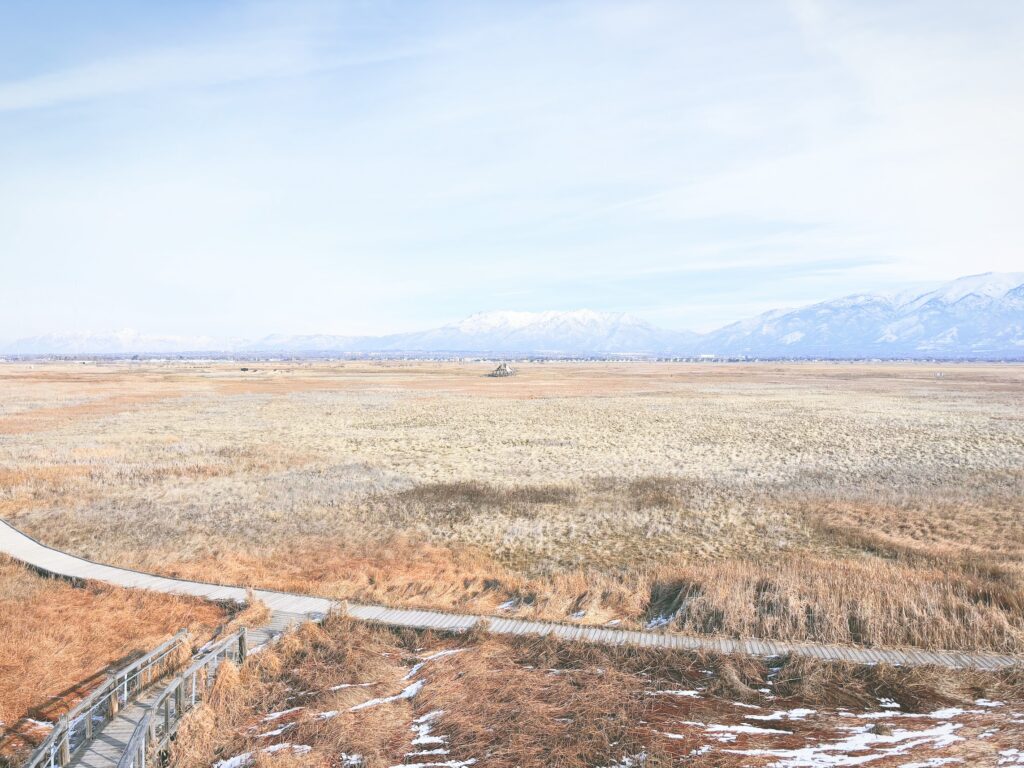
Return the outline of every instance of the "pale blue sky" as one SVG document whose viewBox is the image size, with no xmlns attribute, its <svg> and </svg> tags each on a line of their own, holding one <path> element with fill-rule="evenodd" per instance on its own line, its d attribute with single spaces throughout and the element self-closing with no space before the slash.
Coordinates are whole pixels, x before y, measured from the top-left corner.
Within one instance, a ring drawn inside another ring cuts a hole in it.
<svg viewBox="0 0 1024 768">
<path fill-rule="evenodd" d="M 0 3 L 0 340 L 43 333 L 130 327 L 149 333 L 257 336 L 272 332 L 376 333 L 427 327 L 489 309 L 591 309 L 629 311 L 666 327 L 704 329 L 765 310 L 901 283 L 1024 267 L 1024 2 L 829 2 L 803 1 L 492 3 L 424 2 L 138 3 L 25 1 Z"/>
</svg>

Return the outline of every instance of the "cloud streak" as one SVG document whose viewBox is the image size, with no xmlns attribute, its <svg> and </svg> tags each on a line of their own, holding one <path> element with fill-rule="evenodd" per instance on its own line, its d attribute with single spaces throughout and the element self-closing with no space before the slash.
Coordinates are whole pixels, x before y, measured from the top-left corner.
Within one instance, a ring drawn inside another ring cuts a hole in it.
<svg viewBox="0 0 1024 768">
<path fill-rule="evenodd" d="M 791 304 L 884 285 L 1017 267 L 1023 234 L 1024 158 L 1016 139 L 1024 130 L 1024 55 L 1015 43 L 1024 27 L 1024 8 L 1007 1 L 973 11 L 940 3 L 863 4 L 807 1 L 720 6 L 668 2 L 481 5 L 238 4 L 158 23 L 112 6 L 103 44 L 48 45 L 43 25 L 39 49 L 70 51 L 0 70 L 0 174 L 0 324 L 12 337 L 71 329 L 133 326 L 148 332 L 253 336 L 276 331 L 385 332 L 435 324 L 517 300 L 530 309 L 579 306 L 634 312 L 681 328 L 728 321 L 765 305 Z M 25 33 L 12 21 L 0 36 Z"/>
</svg>

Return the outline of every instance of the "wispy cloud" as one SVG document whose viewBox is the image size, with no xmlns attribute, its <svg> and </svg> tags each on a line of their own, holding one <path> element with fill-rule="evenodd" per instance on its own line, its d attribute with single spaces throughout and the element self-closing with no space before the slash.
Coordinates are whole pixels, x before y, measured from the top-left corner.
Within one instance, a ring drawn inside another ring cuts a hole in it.
<svg viewBox="0 0 1024 768">
<path fill-rule="evenodd" d="M 1014 268 L 1024 239 L 1024 155 L 1018 147 L 1024 124 L 1023 8 L 1016 2 L 991 2 L 980 8 L 920 2 L 893 4 L 773 0 L 728 7 L 702 3 L 387 4 L 251 3 L 206 7 L 163 7 L 178 24 L 153 23 L 144 7 L 111 13 L 100 44 L 82 43 L 55 57 L 42 21 L 37 57 L 0 74 L 0 179 L 0 325 L 24 335 L 79 326 L 252 336 L 275 331 L 379 332 L 424 326 L 516 300 L 529 309 L 578 305 L 637 311 L 676 326 L 721 322 L 773 305 L 805 302 L 892 282 Z M 0 32 L 0 45 L 19 31 L 9 23 Z"/>
</svg>

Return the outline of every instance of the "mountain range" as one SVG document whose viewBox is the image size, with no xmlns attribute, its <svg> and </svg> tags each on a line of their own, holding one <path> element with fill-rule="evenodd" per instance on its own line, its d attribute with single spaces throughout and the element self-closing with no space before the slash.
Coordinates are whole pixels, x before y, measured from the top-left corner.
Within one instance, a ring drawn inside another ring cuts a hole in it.
<svg viewBox="0 0 1024 768">
<path fill-rule="evenodd" d="M 149 355 L 219 353 L 253 355 L 262 353 L 300 356 L 374 354 L 507 354 L 547 356 L 699 356 L 773 358 L 953 358 L 1024 359 L 1024 274 L 1020 273 L 982 273 L 932 287 L 886 294 L 856 294 L 795 309 L 778 309 L 702 334 L 661 329 L 631 315 L 587 310 L 536 312 L 499 311 L 475 314 L 457 323 L 422 331 L 381 336 L 273 335 L 255 340 L 219 340 L 207 337 L 149 336 L 130 331 L 107 334 L 77 334 L 36 336 L 0 346 L 0 353 L 11 355 Z"/>
</svg>

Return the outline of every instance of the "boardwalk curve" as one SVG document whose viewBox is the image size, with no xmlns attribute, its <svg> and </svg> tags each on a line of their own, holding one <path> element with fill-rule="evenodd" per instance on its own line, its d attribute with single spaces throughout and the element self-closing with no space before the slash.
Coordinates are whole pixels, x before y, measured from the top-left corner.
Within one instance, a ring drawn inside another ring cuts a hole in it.
<svg viewBox="0 0 1024 768">
<path fill-rule="evenodd" d="M 553 635 L 563 639 L 606 645 L 627 645 L 674 650 L 699 650 L 767 657 L 791 654 L 827 661 L 844 661 L 859 664 L 885 663 L 903 666 L 935 665 L 940 667 L 996 670 L 1024 664 L 1023 656 L 982 652 L 967 653 L 943 650 L 874 648 L 758 639 L 740 639 L 685 635 L 671 632 L 628 630 L 511 618 L 452 613 L 422 609 L 406 609 L 348 602 L 345 606 L 347 615 L 355 619 L 392 626 L 447 631 L 466 630 L 484 621 L 491 633 L 510 635 Z M 46 546 L 5 522 L 0 520 L 0 551 L 45 573 L 70 579 L 95 580 L 119 586 L 218 600 L 247 601 L 247 589 L 158 576 L 97 563 Z M 253 594 L 271 610 L 271 623 L 251 632 L 252 645 L 259 645 L 296 622 L 319 619 L 343 604 L 326 598 L 254 588 Z"/>
</svg>

